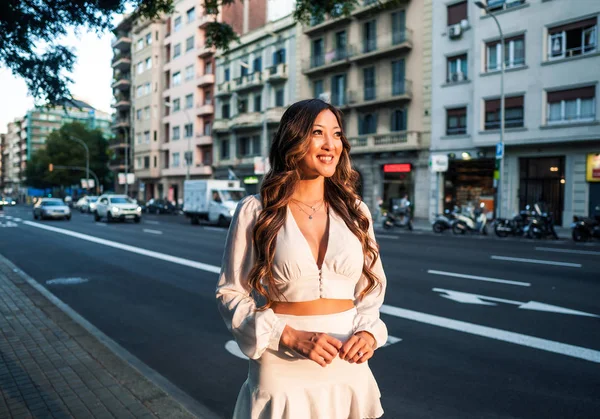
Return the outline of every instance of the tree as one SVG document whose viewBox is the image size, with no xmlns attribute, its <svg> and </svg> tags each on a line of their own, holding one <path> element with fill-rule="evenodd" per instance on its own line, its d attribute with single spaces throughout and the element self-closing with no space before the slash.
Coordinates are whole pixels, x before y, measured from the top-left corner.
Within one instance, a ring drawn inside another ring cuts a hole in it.
<svg viewBox="0 0 600 419">
<path fill-rule="evenodd" d="M 54 103 L 71 98 L 68 85 L 73 81 L 66 74 L 71 72 L 76 59 L 75 54 L 69 48 L 55 43 L 55 39 L 66 34 L 69 27 L 79 28 L 84 27 L 101 33 L 112 28 L 112 16 L 123 13 L 127 5 L 135 6 L 134 18 L 153 19 L 172 12 L 174 0 L 30 0 L 3 0 L 0 5 L 0 64 L 9 68 L 13 74 L 24 79 L 31 95 L 40 103 Z M 294 16 L 297 21 L 307 24 L 314 17 L 348 15 L 365 0 L 297 0 Z M 216 18 L 206 28 L 206 44 L 227 51 L 230 44 L 239 38 L 230 25 L 216 21 L 220 9 L 239 1 L 253 1 L 251 0 L 203 0 L 206 13 L 211 14 Z M 380 7 L 392 6 L 406 0 L 373 0 Z M 48 45 L 44 51 L 39 50 L 39 45 Z"/>
<path fill-rule="evenodd" d="M 108 144 L 99 130 L 89 130 L 83 125 L 79 123 L 64 124 L 59 130 L 51 132 L 46 141 L 46 147 L 35 152 L 27 165 L 25 172 L 27 186 L 38 188 L 47 188 L 55 186 L 68 186 L 80 183 L 80 179 L 85 178 L 85 171 L 80 171 L 55 168 L 50 172 L 48 165 L 85 167 L 86 161 L 85 148 L 80 144 L 68 138 L 75 137 L 85 142 L 89 149 L 90 170 L 96 173 L 100 181 L 105 185 L 110 185 L 108 177 L 110 173 L 107 166 L 109 157 L 107 148 Z"/>
</svg>

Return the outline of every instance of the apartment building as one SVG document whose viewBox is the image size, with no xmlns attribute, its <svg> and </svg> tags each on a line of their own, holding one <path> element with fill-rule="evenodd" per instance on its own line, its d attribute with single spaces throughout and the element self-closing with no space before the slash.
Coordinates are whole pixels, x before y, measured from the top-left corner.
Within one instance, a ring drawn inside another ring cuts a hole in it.
<svg viewBox="0 0 600 419">
<path fill-rule="evenodd" d="M 296 43 L 297 29 L 293 17 L 289 15 L 270 22 L 242 36 L 239 43 L 232 46 L 229 52 L 220 54 L 217 58 L 217 85 L 215 93 L 215 120 L 213 125 L 215 178 L 222 179 L 239 178 L 248 193 L 253 194 L 258 192 L 260 182 L 268 169 L 268 157 L 271 141 L 285 109 L 296 100 L 298 65 L 295 59 L 297 47 Z"/>
<path fill-rule="evenodd" d="M 366 204 L 376 213 L 379 204 L 388 209 L 392 202 L 407 193 L 414 206 L 414 216 L 427 217 L 429 204 L 428 189 L 429 182 L 428 159 L 429 140 L 430 58 L 431 0 L 392 2 L 372 0 L 363 0 L 349 16 L 335 15 L 316 19 L 301 30 L 303 38 L 299 48 L 299 57 L 304 77 L 300 85 L 300 97 L 319 97 L 329 101 L 344 112 L 344 130 L 351 143 L 353 164 L 361 177 L 361 194 Z"/>
<path fill-rule="evenodd" d="M 22 174 L 22 167 L 24 171 L 26 160 L 26 152 L 27 148 L 26 137 L 26 131 L 21 131 L 21 125 L 23 121 L 21 119 L 17 119 L 7 125 L 7 133 L 3 134 L 2 149 L 2 189 L 1 193 L 5 195 L 17 197 L 20 195 L 20 190 Z"/>
<path fill-rule="evenodd" d="M 545 202 L 553 213 L 558 224 L 568 225 L 573 215 L 588 214 L 600 201 L 600 127 L 597 101 L 600 60 L 598 45 L 598 17 L 600 10 L 594 2 L 557 0 L 488 0 L 487 7 L 497 18 L 505 38 L 504 59 L 505 134 L 501 202 L 496 204 L 498 213 L 506 217 L 539 200 Z M 499 173 L 499 163 L 495 158 L 495 145 L 500 141 L 501 51 L 499 30 L 493 19 L 473 2 L 434 0 L 433 31 L 433 66 L 432 155 L 449 155 L 448 171 L 431 180 L 432 209 L 485 201 L 488 210 L 494 210 L 495 172 Z"/>
</svg>

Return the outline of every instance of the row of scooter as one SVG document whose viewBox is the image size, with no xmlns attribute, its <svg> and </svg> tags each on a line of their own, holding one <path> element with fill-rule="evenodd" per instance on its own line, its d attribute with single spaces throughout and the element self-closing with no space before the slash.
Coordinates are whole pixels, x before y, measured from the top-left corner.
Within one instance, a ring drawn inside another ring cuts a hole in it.
<svg viewBox="0 0 600 419">
<path fill-rule="evenodd" d="M 528 238 L 541 239 L 548 237 L 558 239 L 554 226 L 552 213 L 548 211 L 542 203 L 537 203 L 532 206 L 528 205 L 511 219 L 503 218 L 496 219 L 493 224 L 494 231 L 497 236 L 503 238 L 510 236 L 524 236 Z M 468 204 L 464 209 L 456 205 L 453 210 L 447 210 L 442 214 L 437 214 L 433 222 L 432 226 L 434 233 L 441 233 L 450 229 L 456 236 L 471 233 L 488 235 L 488 219 L 484 203 L 481 203 L 478 208 Z"/>
</svg>

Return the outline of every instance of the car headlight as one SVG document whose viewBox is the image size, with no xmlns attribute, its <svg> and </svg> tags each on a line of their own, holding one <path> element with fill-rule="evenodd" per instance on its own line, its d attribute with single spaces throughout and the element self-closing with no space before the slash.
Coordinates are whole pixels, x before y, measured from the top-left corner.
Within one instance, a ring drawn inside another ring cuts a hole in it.
<svg viewBox="0 0 600 419">
<path fill-rule="evenodd" d="M 142 210 L 142 208 L 138 206 L 136 209 L 136 212 L 141 212 Z"/>
<path fill-rule="evenodd" d="M 111 209 L 111 213 L 112 212 L 118 213 L 119 212 L 119 208 L 115 207 L 112 207 Z"/>
<path fill-rule="evenodd" d="M 235 212 L 234 208 L 233 210 L 232 208 L 229 212 L 231 217 L 232 215 L 232 218 Z"/>
</svg>

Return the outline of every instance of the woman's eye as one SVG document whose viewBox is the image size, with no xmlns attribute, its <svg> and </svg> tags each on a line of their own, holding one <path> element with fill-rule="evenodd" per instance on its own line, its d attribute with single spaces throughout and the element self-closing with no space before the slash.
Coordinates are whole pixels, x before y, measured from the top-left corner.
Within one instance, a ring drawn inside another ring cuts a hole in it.
<svg viewBox="0 0 600 419">
<path fill-rule="evenodd" d="M 315 130 L 314 132 L 313 130 L 313 135 L 318 135 L 322 134 L 322 131 L 320 130 Z"/>
<path fill-rule="evenodd" d="M 337 137 L 341 137 L 342 133 L 340 132 L 336 132 L 334 135 Z"/>
</svg>

